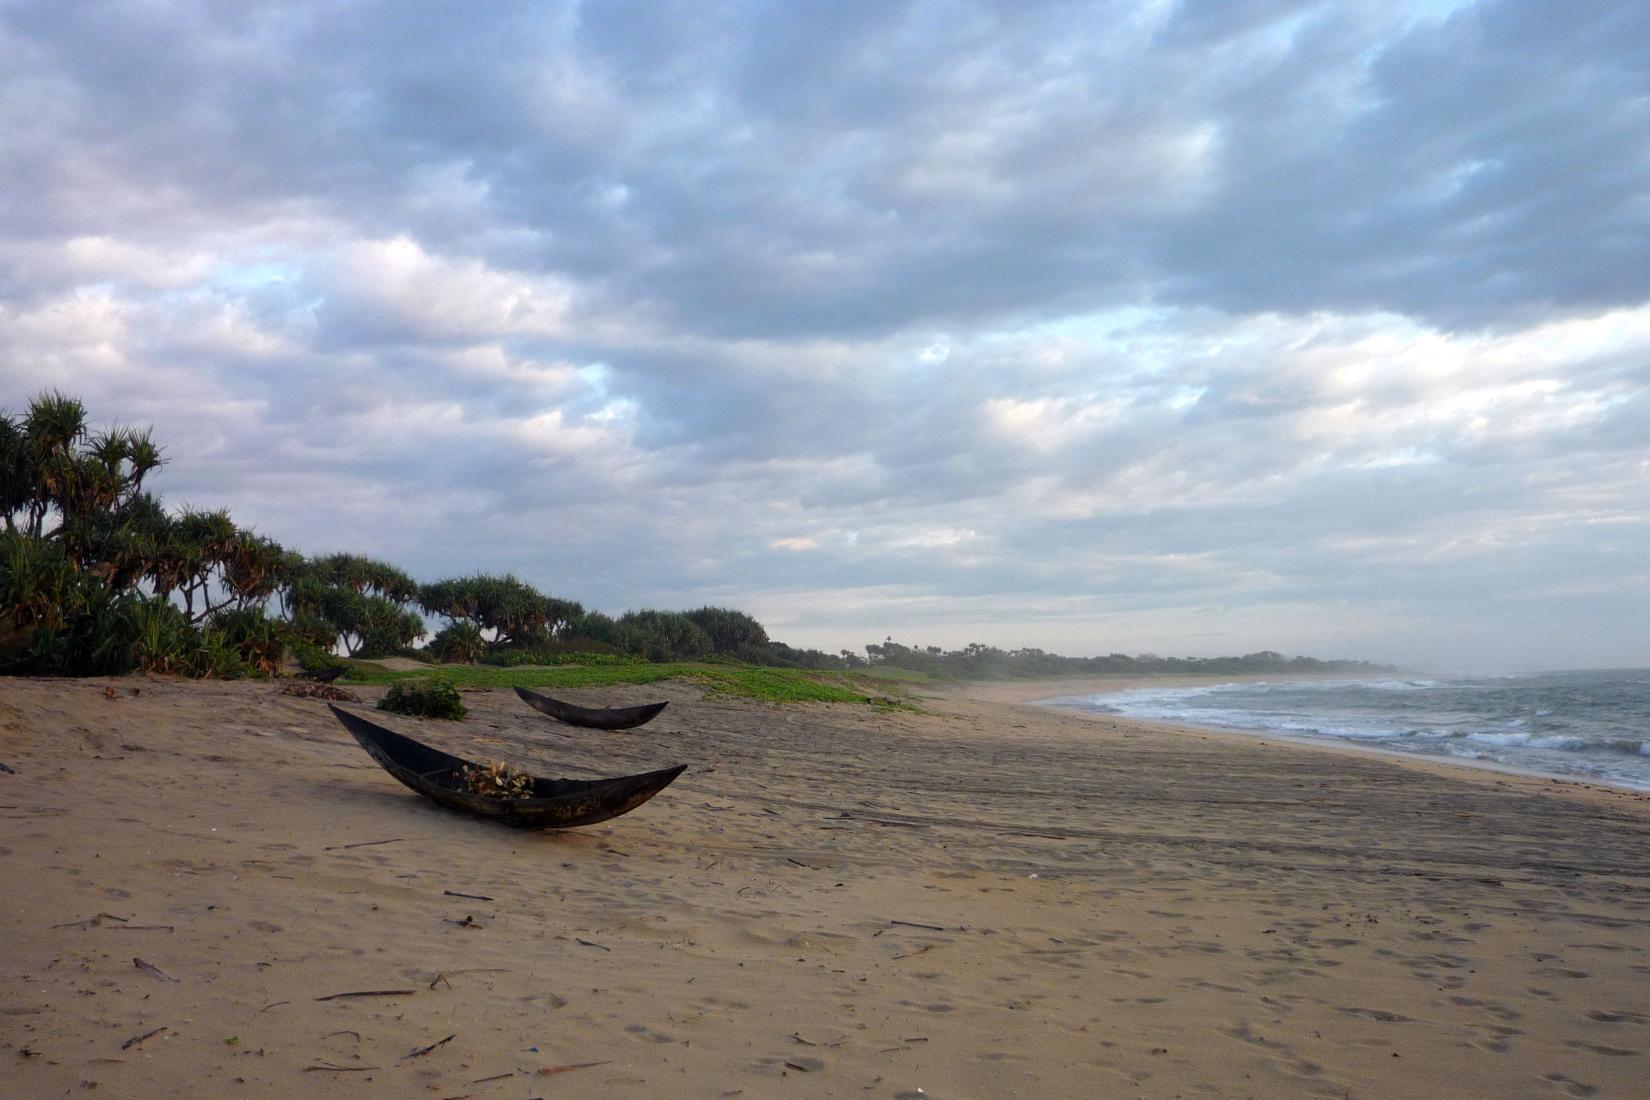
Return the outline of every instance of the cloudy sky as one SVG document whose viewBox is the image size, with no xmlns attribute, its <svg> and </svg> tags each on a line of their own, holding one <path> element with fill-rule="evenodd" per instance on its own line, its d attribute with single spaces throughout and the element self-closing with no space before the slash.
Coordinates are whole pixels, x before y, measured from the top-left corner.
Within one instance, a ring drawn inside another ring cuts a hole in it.
<svg viewBox="0 0 1650 1100">
<path fill-rule="evenodd" d="M 0 404 L 15 411 L 48 385 L 82 396 L 96 421 L 153 424 L 172 461 L 155 484 L 171 505 L 228 506 L 238 521 L 310 554 L 349 549 L 397 561 L 422 579 L 505 569 L 594 608 L 738 606 L 793 644 L 852 649 L 890 634 L 908 643 L 1212 655 L 1264 648 L 1455 667 L 1650 664 L 1650 7 L 1639 0 L 1002 2 L 296 2 L 0 0 Z"/>
</svg>

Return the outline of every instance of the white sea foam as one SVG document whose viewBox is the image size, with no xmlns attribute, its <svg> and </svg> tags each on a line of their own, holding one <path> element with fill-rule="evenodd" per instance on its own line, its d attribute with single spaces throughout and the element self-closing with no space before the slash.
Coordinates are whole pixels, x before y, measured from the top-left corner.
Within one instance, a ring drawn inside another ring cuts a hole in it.
<svg viewBox="0 0 1650 1100">
<path fill-rule="evenodd" d="M 1650 727 L 1650 679 L 1637 672 L 1567 673 L 1449 679 L 1415 678 L 1242 682 L 1136 689 L 1046 702 L 1146 719 L 1280 736 L 1347 740 L 1371 747 L 1483 760 L 1511 767 L 1562 773 L 1650 790 L 1650 741 L 1643 736 Z"/>
<path fill-rule="evenodd" d="M 1578 751 L 1589 747 L 1589 742 L 1581 738 L 1566 736 L 1545 736 L 1528 733 L 1471 733 L 1466 735 L 1468 740 L 1485 745 L 1504 747 L 1521 747 L 1561 751 Z"/>
</svg>

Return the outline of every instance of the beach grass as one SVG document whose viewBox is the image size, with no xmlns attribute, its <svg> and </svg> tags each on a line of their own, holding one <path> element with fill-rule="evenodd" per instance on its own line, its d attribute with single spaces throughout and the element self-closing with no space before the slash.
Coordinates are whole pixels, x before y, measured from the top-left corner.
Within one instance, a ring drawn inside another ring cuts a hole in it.
<svg viewBox="0 0 1650 1100">
<path fill-rule="evenodd" d="M 653 663 L 639 661 L 545 666 L 436 665 L 399 671 L 371 661 L 351 661 L 345 681 L 360 684 L 393 684 L 401 680 L 422 679 L 462 688 L 572 688 L 654 683 L 667 680 L 680 680 L 702 685 L 709 694 L 742 698 L 778 704 L 809 703 L 852 703 L 884 709 L 907 709 L 910 702 L 891 695 L 888 681 L 859 674 L 767 667 L 728 663 L 675 662 Z"/>
</svg>

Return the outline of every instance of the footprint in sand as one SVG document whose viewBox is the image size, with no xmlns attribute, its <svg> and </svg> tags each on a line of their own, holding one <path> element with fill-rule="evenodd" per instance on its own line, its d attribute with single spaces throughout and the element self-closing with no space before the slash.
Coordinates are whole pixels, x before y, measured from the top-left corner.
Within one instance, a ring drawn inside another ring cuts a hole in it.
<svg viewBox="0 0 1650 1100">
<path fill-rule="evenodd" d="M 673 1037 L 640 1024 L 627 1025 L 624 1030 L 635 1037 L 656 1043 L 671 1043 L 675 1041 Z"/>
<path fill-rule="evenodd" d="M 1542 1079 L 1572 1097 L 1590 1097 L 1599 1091 L 1596 1086 L 1577 1081 L 1563 1074 L 1557 1073 L 1543 1075 Z"/>
<path fill-rule="evenodd" d="M 1650 1016 L 1641 1013 L 1629 1011 L 1612 1012 L 1601 1010 L 1592 1010 L 1586 1014 L 1588 1018 L 1597 1022 L 1610 1023 L 1618 1023 L 1627 1022 L 1641 1025 L 1650 1024 Z"/>
<path fill-rule="evenodd" d="M 1357 1007 L 1338 1007 L 1337 1011 L 1349 1015 L 1362 1017 L 1382 1022 L 1397 1023 L 1404 1023 L 1415 1022 L 1413 1018 L 1388 1011 Z"/>
<path fill-rule="evenodd" d="M 1570 1040 L 1563 1043 L 1567 1047 L 1605 1056 L 1614 1057 L 1638 1057 L 1641 1052 L 1637 1050 L 1619 1048 L 1576 1040 Z"/>
</svg>

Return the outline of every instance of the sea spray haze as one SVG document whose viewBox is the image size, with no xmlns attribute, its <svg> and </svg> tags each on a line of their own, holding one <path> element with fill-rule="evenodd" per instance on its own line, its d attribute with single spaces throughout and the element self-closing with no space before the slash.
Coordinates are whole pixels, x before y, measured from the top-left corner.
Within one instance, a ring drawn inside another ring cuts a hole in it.
<svg viewBox="0 0 1650 1100">
<path fill-rule="evenodd" d="M 1366 747 L 1465 760 L 1650 790 L 1650 670 L 1630 669 L 1448 678 L 1278 681 L 1144 689 L 1047 701 L 1053 704 L 1107 713 L 1280 736 L 1353 742 Z"/>
</svg>

